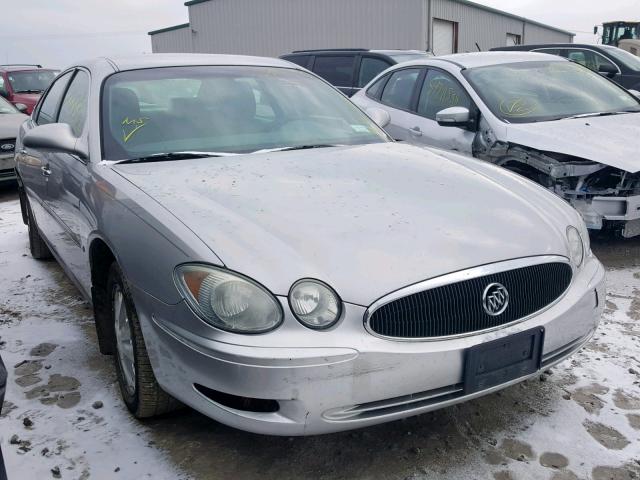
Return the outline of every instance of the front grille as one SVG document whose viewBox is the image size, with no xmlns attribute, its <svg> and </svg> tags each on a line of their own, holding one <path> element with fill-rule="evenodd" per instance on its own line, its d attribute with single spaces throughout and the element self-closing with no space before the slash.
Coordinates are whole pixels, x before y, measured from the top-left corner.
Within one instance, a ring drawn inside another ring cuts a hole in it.
<svg viewBox="0 0 640 480">
<path fill-rule="evenodd" d="M 15 171 L 12 167 L 11 169 L 8 169 L 0 170 L 0 179 L 7 179 L 14 178 L 16 175 Z"/>
<path fill-rule="evenodd" d="M 528 266 L 436 287 L 400 298 L 383 305 L 373 312 L 369 319 L 369 329 L 382 336 L 401 338 L 423 338 L 459 335 L 493 328 L 519 320 L 545 308 L 559 298 L 566 290 L 571 282 L 572 270 L 568 263 L 554 262 Z M 487 287 L 494 283 L 501 283 L 509 293 L 508 307 L 500 314 L 493 316 L 488 314 L 483 305 L 483 295 Z"/>
</svg>

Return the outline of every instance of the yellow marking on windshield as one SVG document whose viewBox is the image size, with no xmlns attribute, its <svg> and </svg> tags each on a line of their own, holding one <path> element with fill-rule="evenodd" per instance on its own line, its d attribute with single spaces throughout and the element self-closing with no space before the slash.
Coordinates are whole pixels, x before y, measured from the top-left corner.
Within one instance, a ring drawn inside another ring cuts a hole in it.
<svg viewBox="0 0 640 480">
<path fill-rule="evenodd" d="M 125 117 L 121 124 L 123 133 L 123 140 L 125 143 L 129 141 L 133 135 L 137 133 L 140 129 L 146 125 L 149 118 L 147 117 L 142 117 L 135 119 L 129 119 L 129 117 Z M 126 130 L 127 127 L 134 127 L 128 133 Z"/>
<path fill-rule="evenodd" d="M 525 98 L 518 97 L 505 100 L 500 101 L 500 110 L 505 116 L 518 117 L 523 117 L 529 115 L 535 111 L 537 107 L 531 100 Z"/>
</svg>

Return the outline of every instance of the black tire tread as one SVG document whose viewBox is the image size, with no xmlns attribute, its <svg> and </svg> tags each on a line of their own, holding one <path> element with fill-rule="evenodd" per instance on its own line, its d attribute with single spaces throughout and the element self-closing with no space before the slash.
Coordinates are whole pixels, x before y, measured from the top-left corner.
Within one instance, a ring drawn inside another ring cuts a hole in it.
<svg viewBox="0 0 640 480">
<path fill-rule="evenodd" d="M 136 392 L 133 401 L 128 401 L 123 389 L 123 397 L 128 408 L 135 417 L 140 419 L 152 417 L 168 413 L 179 408 L 181 403 L 163 390 L 158 384 L 149 359 L 140 324 L 129 287 L 119 266 L 114 262 L 110 267 L 108 287 L 110 292 L 114 281 L 119 283 L 123 293 L 131 324 L 133 328 L 134 351 L 136 367 Z M 115 364 L 119 382 L 122 382 L 116 345 L 114 336 L 114 344 L 113 348 Z M 111 300 L 108 308 L 113 308 Z M 113 322 L 113 312 L 110 318 Z"/>
</svg>

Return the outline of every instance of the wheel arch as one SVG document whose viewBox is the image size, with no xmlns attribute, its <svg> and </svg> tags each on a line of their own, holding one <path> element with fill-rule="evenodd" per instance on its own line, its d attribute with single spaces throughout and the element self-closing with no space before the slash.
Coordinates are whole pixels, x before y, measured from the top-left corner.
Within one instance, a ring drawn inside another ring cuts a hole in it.
<svg viewBox="0 0 640 480">
<path fill-rule="evenodd" d="M 89 246 L 89 258 L 91 273 L 91 294 L 94 311 L 94 315 L 99 347 L 101 354 L 113 354 L 113 339 L 114 335 L 113 326 L 111 323 L 109 295 L 107 291 L 107 283 L 110 267 L 115 262 L 117 262 L 117 258 L 113 250 L 104 239 L 96 236 L 91 242 Z"/>
</svg>

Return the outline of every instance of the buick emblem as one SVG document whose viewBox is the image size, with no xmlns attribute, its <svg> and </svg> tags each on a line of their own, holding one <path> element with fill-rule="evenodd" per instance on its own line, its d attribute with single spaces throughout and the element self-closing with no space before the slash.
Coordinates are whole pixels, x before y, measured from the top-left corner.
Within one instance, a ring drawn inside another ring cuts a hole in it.
<svg viewBox="0 0 640 480">
<path fill-rule="evenodd" d="M 497 316 L 503 313 L 509 305 L 509 294 L 506 288 L 501 283 L 492 283 L 487 286 L 484 291 L 482 300 L 484 309 L 487 314 L 491 316 Z"/>
<path fill-rule="evenodd" d="M 8 143 L 6 144 L 4 144 L 0 145 L 0 149 L 7 151 L 9 150 L 13 150 L 15 146 L 14 144 Z"/>
</svg>

